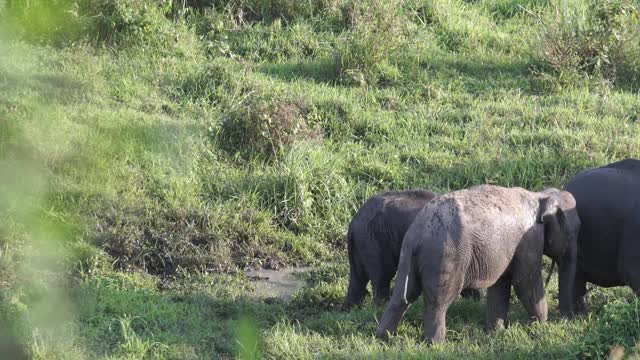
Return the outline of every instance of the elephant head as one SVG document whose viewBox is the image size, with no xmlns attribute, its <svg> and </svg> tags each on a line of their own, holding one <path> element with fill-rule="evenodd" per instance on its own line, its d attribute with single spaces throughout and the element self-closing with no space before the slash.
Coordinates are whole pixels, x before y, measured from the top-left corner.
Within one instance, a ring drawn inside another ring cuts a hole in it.
<svg viewBox="0 0 640 360">
<path fill-rule="evenodd" d="M 577 238 L 580 226 L 580 220 L 576 208 L 576 202 L 572 195 L 568 192 L 552 189 L 547 189 L 541 193 L 537 222 L 544 225 L 544 253 L 558 263 L 559 267 L 559 309 L 562 315 L 569 315 L 572 311 L 572 294 L 577 261 Z"/>
</svg>

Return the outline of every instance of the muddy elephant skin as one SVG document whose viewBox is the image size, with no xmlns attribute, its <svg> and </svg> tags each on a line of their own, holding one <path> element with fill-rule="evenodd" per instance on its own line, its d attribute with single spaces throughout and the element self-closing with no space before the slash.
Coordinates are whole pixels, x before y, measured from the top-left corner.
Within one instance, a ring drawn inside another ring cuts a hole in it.
<svg viewBox="0 0 640 360">
<path fill-rule="evenodd" d="M 391 299 L 380 321 L 376 335 L 383 339 L 396 331 L 398 324 L 408 307 L 422 292 L 425 303 L 424 322 L 424 336 L 429 343 L 445 341 L 447 309 L 463 288 L 487 288 L 487 329 L 503 328 L 506 318 L 512 286 L 531 318 L 541 321 L 547 320 L 547 306 L 542 277 L 542 255 L 546 254 L 558 262 L 560 277 L 559 293 L 561 313 L 566 314 L 571 311 L 571 295 L 576 264 L 576 240 L 580 226 L 574 200 L 570 193 L 554 189 L 547 189 L 541 192 L 531 192 L 521 188 L 506 188 L 489 185 L 481 185 L 469 189 L 452 192 L 435 198 L 423 208 L 407 231 L 402 245 L 396 282 Z"/>
<path fill-rule="evenodd" d="M 367 200 L 354 216 L 350 224 L 347 235 L 347 240 L 350 270 L 349 284 L 344 305 L 347 309 L 362 303 L 367 292 L 366 287 L 370 280 L 374 293 L 374 301 L 379 305 L 385 302 L 390 297 L 390 284 L 397 270 L 402 241 L 407 230 L 420 210 L 438 194 L 427 191 L 419 190 L 407 190 L 405 191 L 391 191 L 377 195 Z M 479 298 L 479 292 L 475 290 L 464 290 L 461 294 L 465 297 Z"/>
</svg>

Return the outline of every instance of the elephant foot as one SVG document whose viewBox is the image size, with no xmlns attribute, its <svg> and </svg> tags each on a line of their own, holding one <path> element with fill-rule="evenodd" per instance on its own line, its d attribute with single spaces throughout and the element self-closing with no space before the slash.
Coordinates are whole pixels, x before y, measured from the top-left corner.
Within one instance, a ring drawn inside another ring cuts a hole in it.
<svg viewBox="0 0 640 360">
<path fill-rule="evenodd" d="M 490 324 L 486 324 L 484 328 L 485 332 L 489 333 L 504 330 L 508 327 L 508 325 L 506 321 L 502 319 L 499 319 L 494 322 Z"/>
<path fill-rule="evenodd" d="M 380 297 L 376 297 L 374 300 L 374 304 L 377 306 L 382 306 L 386 304 L 389 301 L 390 297 L 391 296 L 384 296 Z"/>
<path fill-rule="evenodd" d="M 434 335 L 432 336 L 425 336 L 425 341 L 427 345 L 432 346 L 436 344 L 444 344 L 448 341 L 446 341 L 446 335 L 445 337 L 446 330 L 444 329 L 437 329 Z"/>
<path fill-rule="evenodd" d="M 589 313 L 590 312 L 590 308 L 588 304 L 584 298 L 580 298 L 575 304 L 574 307 L 574 314 L 579 315 L 585 315 Z"/>
<path fill-rule="evenodd" d="M 359 304 L 352 303 L 350 302 L 344 302 L 341 306 L 341 310 L 345 311 L 349 311 L 353 309 L 354 308 L 359 307 Z"/>
<path fill-rule="evenodd" d="M 390 338 L 390 335 L 396 335 L 394 334 L 389 334 L 391 333 L 387 330 L 378 328 L 380 329 L 377 329 L 376 334 L 375 334 L 378 339 L 384 342 L 388 342 Z"/>
</svg>

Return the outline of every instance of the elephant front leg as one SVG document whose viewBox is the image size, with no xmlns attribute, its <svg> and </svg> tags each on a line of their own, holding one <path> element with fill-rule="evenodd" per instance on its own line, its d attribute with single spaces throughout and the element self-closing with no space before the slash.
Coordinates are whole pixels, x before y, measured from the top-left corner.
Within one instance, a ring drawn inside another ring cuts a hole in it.
<svg viewBox="0 0 640 360">
<path fill-rule="evenodd" d="M 440 278 L 433 276 L 422 282 L 423 290 L 423 298 L 425 306 L 424 321 L 424 333 L 425 339 L 429 344 L 442 343 L 446 342 L 446 314 L 449 307 L 456 299 L 463 288 L 462 283 L 462 279 L 457 279 L 451 274 L 445 272 L 440 274 Z"/>
<path fill-rule="evenodd" d="M 496 283 L 487 290 L 487 311 L 486 330 L 489 331 L 504 329 L 506 325 L 507 314 L 509 307 L 511 291 L 511 275 L 503 275 Z"/>
</svg>

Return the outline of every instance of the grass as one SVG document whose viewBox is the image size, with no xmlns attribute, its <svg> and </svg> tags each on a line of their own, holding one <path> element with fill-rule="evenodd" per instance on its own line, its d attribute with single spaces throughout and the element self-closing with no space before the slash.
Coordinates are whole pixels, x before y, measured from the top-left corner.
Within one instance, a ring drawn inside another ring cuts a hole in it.
<svg viewBox="0 0 640 360">
<path fill-rule="evenodd" d="M 400 0 L 378 8 L 375 2 L 336 1 L 209 1 L 196 8 L 170 2 L 88 0 L 78 1 L 0 2 L 0 79 L 0 324 L 0 353 L 38 358 L 171 359 L 216 358 L 604 358 L 615 344 L 634 354 L 639 336 L 637 302 L 628 288 L 591 290 L 592 315 L 568 321 L 558 319 L 555 278 L 547 292 L 552 307 L 548 324 L 527 324 L 524 309 L 514 300 L 510 328 L 495 334 L 483 333 L 484 304 L 459 299 L 448 312 L 448 344 L 431 348 L 420 342 L 422 302 L 414 304 L 389 345 L 377 341 L 372 335 L 383 309 L 370 304 L 349 312 L 340 310 L 348 275 L 344 235 L 351 216 L 367 197 L 386 190 L 420 188 L 443 192 L 483 183 L 539 189 L 561 185 L 580 170 L 627 157 L 640 157 L 638 83 L 631 77 L 611 82 L 611 63 L 604 72 L 556 67 L 544 54 L 550 23 L 558 11 L 583 9 L 578 2 L 515 0 L 467 1 Z M 310 266 L 306 284 L 289 302 L 262 297 L 242 272 L 247 267 Z M 375 24 L 399 25 L 397 39 L 377 32 Z M 623 70 L 630 74 L 639 69 L 625 57 Z M 634 50 L 617 43 L 620 55 Z"/>
</svg>

